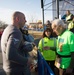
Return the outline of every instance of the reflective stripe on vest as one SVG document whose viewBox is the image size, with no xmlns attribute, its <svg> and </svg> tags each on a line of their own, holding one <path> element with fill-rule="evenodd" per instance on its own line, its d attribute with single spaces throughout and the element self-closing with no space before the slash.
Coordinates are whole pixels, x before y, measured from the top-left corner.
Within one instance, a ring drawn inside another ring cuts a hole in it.
<svg viewBox="0 0 74 75">
<path fill-rule="evenodd" d="M 69 23 L 68 28 L 69 30 L 73 28 L 74 26 L 74 25 L 73 21 Z"/>
<path fill-rule="evenodd" d="M 66 17 L 66 21 L 70 19 L 72 14 L 71 14 Z"/>
</svg>

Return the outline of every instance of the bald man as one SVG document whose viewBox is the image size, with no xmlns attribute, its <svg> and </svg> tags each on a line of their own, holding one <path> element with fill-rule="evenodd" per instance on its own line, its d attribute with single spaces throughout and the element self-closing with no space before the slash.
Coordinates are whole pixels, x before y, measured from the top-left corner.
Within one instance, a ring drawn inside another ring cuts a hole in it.
<svg viewBox="0 0 74 75">
<path fill-rule="evenodd" d="M 5 72 L 5 75 L 31 75 L 30 72 L 28 65 L 31 61 L 32 60 L 24 56 L 24 53 L 21 47 L 22 47 L 23 43 L 23 39 L 22 34 L 20 30 L 20 28 L 21 28 L 25 25 L 26 21 L 25 15 L 21 12 L 17 11 L 15 12 L 14 13 L 12 19 L 12 25 L 8 25 L 4 31 L 1 39 L 1 45 L 3 60 L 3 68 Z"/>
</svg>

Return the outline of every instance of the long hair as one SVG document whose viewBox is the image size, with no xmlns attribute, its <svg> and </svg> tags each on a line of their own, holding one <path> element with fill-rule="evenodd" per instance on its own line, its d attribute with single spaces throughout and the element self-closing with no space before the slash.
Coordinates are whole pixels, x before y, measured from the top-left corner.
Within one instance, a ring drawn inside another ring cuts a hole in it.
<svg viewBox="0 0 74 75">
<path fill-rule="evenodd" d="M 43 37 L 47 37 L 45 33 L 45 32 L 49 32 L 47 31 L 51 32 L 51 35 L 49 36 L 52 36 L 52 32 L 53 32 L 51 28 L 46 28 L 46 30 L 44 30 L 42 37 L 45 38 Z"/>
</svg>

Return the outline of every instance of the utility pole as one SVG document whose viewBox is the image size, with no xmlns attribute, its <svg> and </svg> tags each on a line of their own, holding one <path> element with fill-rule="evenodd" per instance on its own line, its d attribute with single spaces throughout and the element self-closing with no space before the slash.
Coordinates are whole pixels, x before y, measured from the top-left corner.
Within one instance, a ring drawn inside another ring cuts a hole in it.
<svg viewBox="0 0 74 75">
<path fill-rule="evenodd" d="M 42 12 L 42 22 L 44 30 L 45 30 L 44 25 L 44 2 L 45 1 L 41 0 L 41 4 Z"/>
<path fill-rule="evenodd" d="M 59 18 L 59 0 L 56 0 L 56 8 L 57 14 L 57 18 Z"/>
</svg>

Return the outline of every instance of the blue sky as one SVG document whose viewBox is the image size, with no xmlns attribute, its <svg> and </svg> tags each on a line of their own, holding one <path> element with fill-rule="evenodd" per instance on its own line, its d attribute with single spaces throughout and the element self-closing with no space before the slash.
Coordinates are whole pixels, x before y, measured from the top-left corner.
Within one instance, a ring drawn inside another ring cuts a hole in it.
<svg viewBox="0 0 74 75">
<path fill-rule="evenodd" d="M 42 13 L 41 4 L 41 0 L 0 0 L 0 20 L 4 21 L 6 23 L 11 24 L 11 16 L 14 11 L 22 11 L 25 15 L 28 23 L 32 21 L 35 22 L 39 20 L 42 20 Z M 45 11 L 45 20 L 50 19 L 51 21 L 52 17 L 52 11 Z M 46 5 L 48 3 L 49 3 L 53 0 L 44 0 Z M 51 10 L 51 7 L 50 8 Z"/>
</svg>

